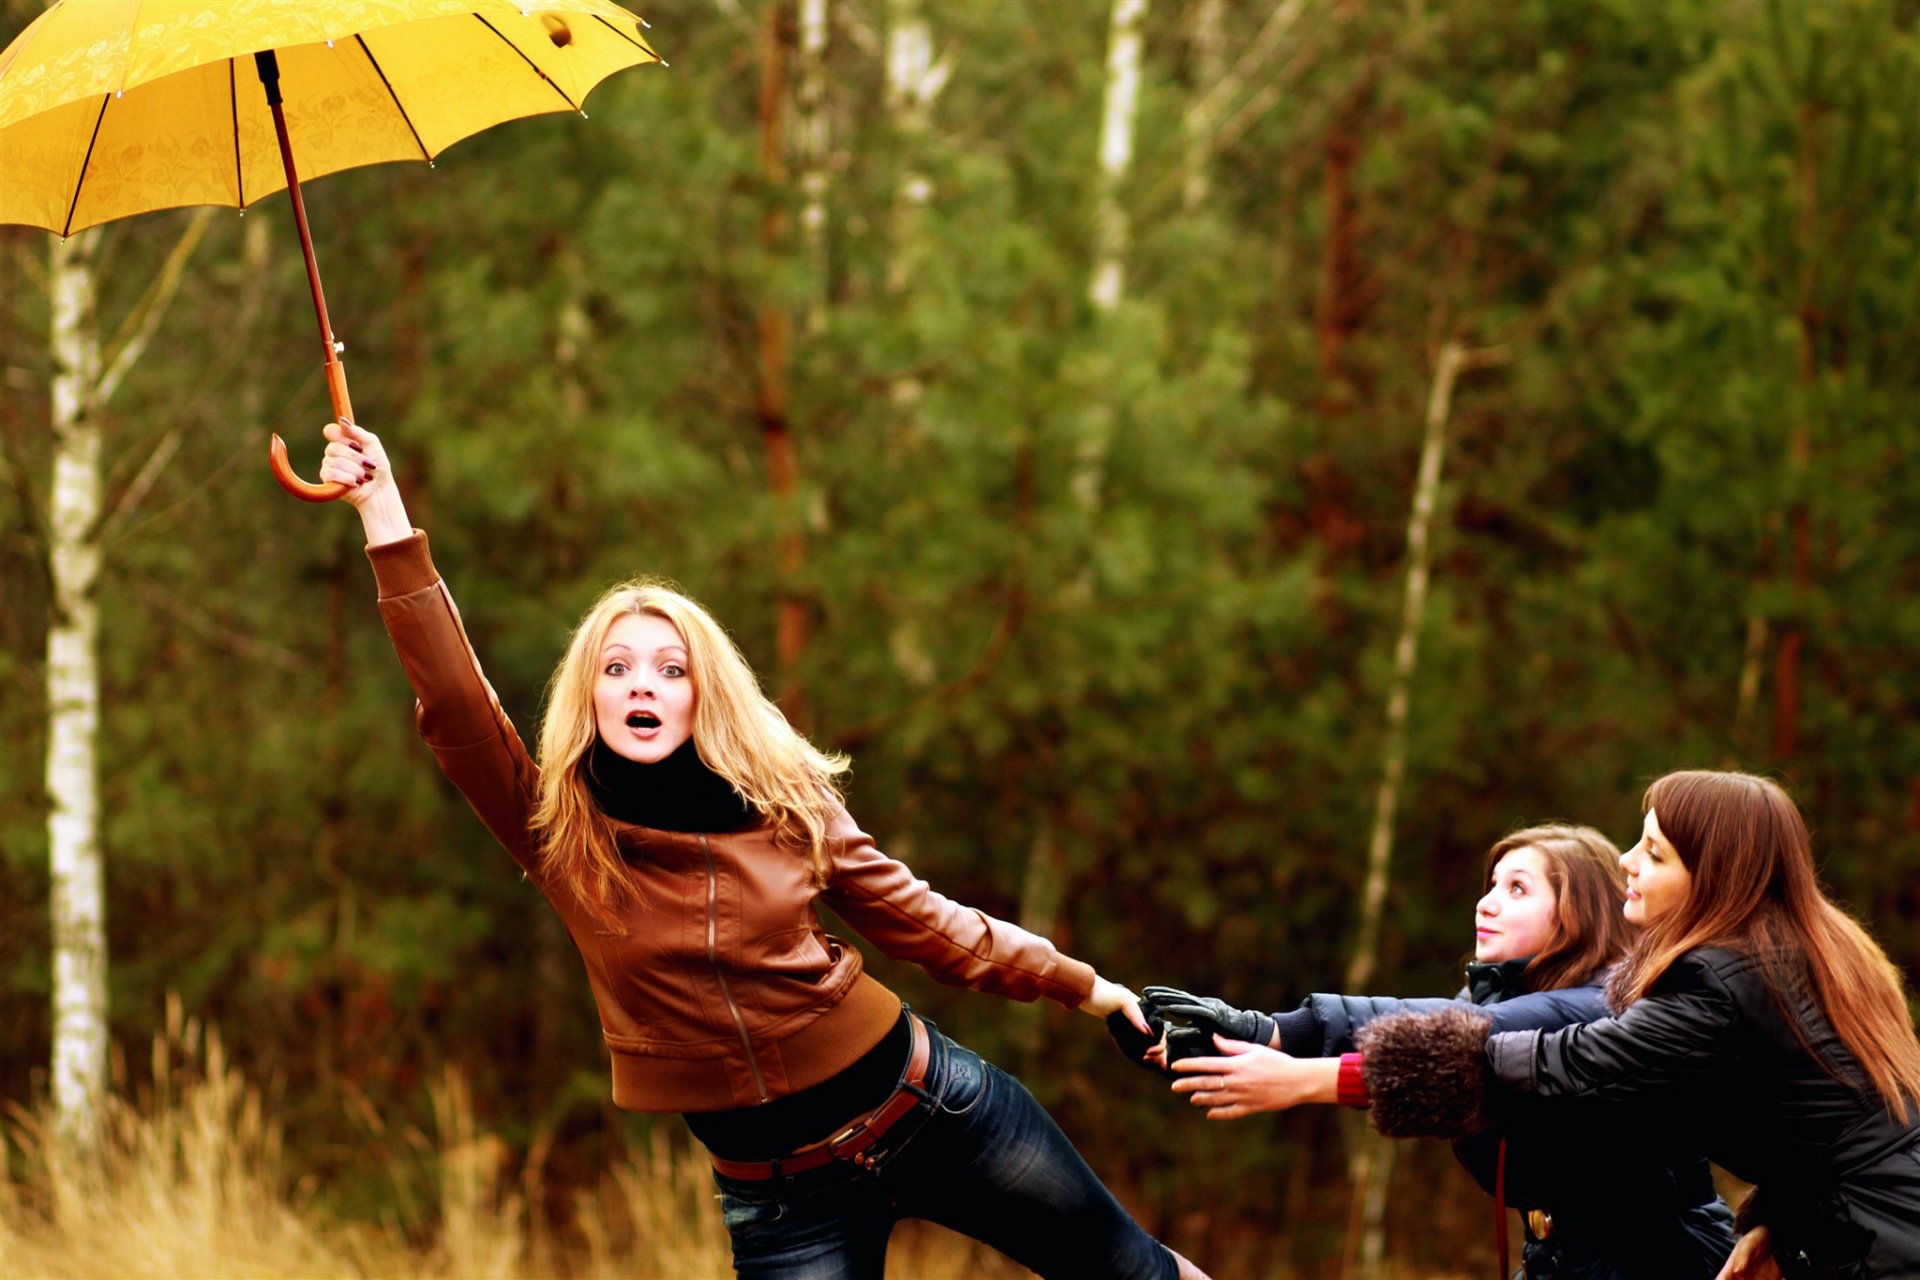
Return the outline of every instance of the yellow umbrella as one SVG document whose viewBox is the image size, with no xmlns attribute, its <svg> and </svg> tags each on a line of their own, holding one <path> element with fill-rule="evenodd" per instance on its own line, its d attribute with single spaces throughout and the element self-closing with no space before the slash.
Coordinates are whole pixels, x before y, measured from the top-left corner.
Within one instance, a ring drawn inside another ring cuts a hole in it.
<svg viewBox="0 0 1920 1280">
<path fill-rule="evenodd" d="M 505 120 L 555 111 L 579 111 L 592 88 L 615 70 L 659 59 L 642 34 L 645 22 L 607 0 L 58 0 L 0 53 L 0 223 L 24 223 L 64 234 L 149 210 L 208 204 L 246 207 L 284 188 L 289 190 L 325 352 L 327 380 L 336 416 L 352 417 L 340 350 L 328 317 L 295 168 L 309 177 L 376 162 L 431 159 L 459 139 Z M 293 475 L 278 435 L 269 449 L 276 477 L 289 492 L 312 502 L 338 497 L 344 486 L 310 484 Z"/>
</svg>

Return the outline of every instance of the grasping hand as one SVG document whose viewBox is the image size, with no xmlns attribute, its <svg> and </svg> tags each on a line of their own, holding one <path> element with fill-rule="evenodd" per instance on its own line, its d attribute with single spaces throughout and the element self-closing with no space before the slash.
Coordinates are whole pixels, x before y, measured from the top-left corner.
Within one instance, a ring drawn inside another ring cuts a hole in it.
<svg viewBox="0 0 1920 1280">
<path fill-rule="evenodd" d="M 345 484 L 349 489 L 342 499 L 357 507 L 362 505 L 383 486 L 390 487 L 394 484 L 390 463 L 377 436 L 344 418 L 325 424 L 323 434 L 329 442 L 322 458 L 321 480 Z"/>
<path fill-rule="evenodd" d="M 412 532 L 387 455 L 377 435 L 345 419 L 328 423 L 322 431 L 329 443 L 324 453 L 320 474 L 323 481 L 339 482 L 347 487 L 341 499 L 358 510 L 370 544 L 392 542 L 406 537 Z"/>
<path fill-rule="evenodd" d="M 1173 1070 L 1182 1076 L 1172 1086 L 1173 1092 L 1187 1094 L 1192 1105 L 1207 1108 L 1209 1120 L 1230 1120 L 1258 1112 L 1284 1110 L 1307 1103 L 1336 1103 L 1338 1095 L 1339 1058 L 1295 1058 L 1268 1047 L 1215 1035 L 1214 1040 L 1223 1056 L 1217 1057 L 1189 1057 L 1173 1063 Z"/>
<path fill-rule="evenodd" d="M 1782 1273 L 1771 1252 L 1771 1234 L 1769 1228 L 1760 1225 L 1748 1231 L 1740 1237 L 1726 1263 L 1715 1280 L 1781 1280 Z"/>
<path fill-rule="evenodd" d="M 1114 1013 L 1122 1013 L 1138 1032 L 1153 1039 L 1158 1040 L 1158 1033 L 1151 1027 L 1141 1011 L 1139 998 L 1127 988 L 1096 975 L 1092 992 L 1078 1009 L 1104 1020 Z"/>
</svg>

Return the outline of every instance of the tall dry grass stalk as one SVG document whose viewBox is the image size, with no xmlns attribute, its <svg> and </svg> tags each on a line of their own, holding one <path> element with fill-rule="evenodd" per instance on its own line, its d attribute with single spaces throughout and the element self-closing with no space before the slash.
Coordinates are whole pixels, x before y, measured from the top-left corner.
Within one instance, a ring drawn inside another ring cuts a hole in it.
<svg viewBox="0 0 1920 1280">
<path fill-rule="evenodd" d="M 228 1060 L 219 1036 L 169 999 L 164 1029 L 152 1046 L 150 1095 L 137 1102 L 115 1095 L 103 1102 L 100 1143 L 89 1152 L 62 1143 L 47 1110 L 11 1106 L 0 1139 L 0 1275 L 13 1280 L 178 1280 L 281 1280 L 627 1280 L 731 1277 L 730 1252 L 705 1157 L 663 1125 L 592 1192 L 575 1197 L 573 1222 L 558 1231 L 532 1220 L 544 1144 L 537 1142 L 519 1188 L 506 1180 L 511 1158 L 505 1142 L 477 1127 L 466 1079 L 450 1066 L 430 1089 L 435 1133 L 393 1132 L 364 1099 L 347 1099 L 368 1130 L 361 1177 L 390 1186 L 391 1220 L 376 1224 L 341 1222 L 294 1180 L 279 1126 L 267 1113 L 261 1095 Z M 1029 1275 L 991 1250 L 926 1224 L 906 1223 L 895 1235 L 887 1274 L 894 1280 L 983 1280 Z"/>
<path fill-rule="evenodd" d="M 115 1096 L 102 1101 L 98 1146 L 83 1150 L 60 1138 L 48 1111 L 13 1107 L 3 1140 L 7 1165 L 25 1170 L 20 1182 L 8 1177 L 0 1197 L 0 1274 L 67 1280 L 190 1276 L 327 1277 L 360 1275 L 347 1240 L 324 1238 L 279 1191 L 282 1150 L 279 1129 L 265 1117 L 260 1097 L 228 1063 L 218 1035 L 185 1018 L 177 1001 L 169 1000 L 165 1030 L 153 1043 L 153 1103 L 141 1110 Z"/>
</svg>

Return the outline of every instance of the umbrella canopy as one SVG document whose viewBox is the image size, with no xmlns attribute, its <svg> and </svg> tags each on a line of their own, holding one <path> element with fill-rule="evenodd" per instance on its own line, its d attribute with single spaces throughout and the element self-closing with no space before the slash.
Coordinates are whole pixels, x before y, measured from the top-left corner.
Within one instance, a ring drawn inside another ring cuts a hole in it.
<svg viewBox="0 0 1920 1280">
<path fill-rule="evenodd" d="M 279 69 L 286 127 L 303 178 L 385 161 L 431 159 L 459 139 L 507 119 L 580 108 L 592 87 L 615 70 L 658 59 L 634 14 L 603 0 L 226 0 L 59 0 L 0 54 L 0 222 L 38 226 L 64 235 L 130 214 L 189 205 L 247 206 L 288 186 L 275 126 L 254 54 L 273 50 Z"/>
<path fill-rule="evenodd" d="M 353 417 L 344 366 L 328 314 L 298 179 L 385 161 L 430 159 L 458 140 L 501 121 L 542 113 L 580 110 L 590 89 L 615 70 L 660 59 L 642 36 L 644 22 L 608 0 L 543 0 L 538 6 L 507 0 L 58 0 L 0 54 L 0 222 L 40 226 L 63 235 L 148 210 L 207 204 L 241 207 L 288 189 L 305 259 L 335 417 Z M 316 503 L 340 497 L 345 486 L 309 484 L 293 473 L 277 434 L 268 452 L 275 477 L 290 494 Z"/>
</svg>

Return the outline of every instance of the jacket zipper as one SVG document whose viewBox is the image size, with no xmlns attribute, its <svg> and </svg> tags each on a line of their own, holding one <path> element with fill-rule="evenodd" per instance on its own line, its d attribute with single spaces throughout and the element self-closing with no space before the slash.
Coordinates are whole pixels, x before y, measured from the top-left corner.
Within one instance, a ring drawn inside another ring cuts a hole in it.
<svg viewBox="0 0 1920 1280">
<path fill-rule="evenodd" d="M 708 879 L 707 924 L 706 946 L 709 963 L 713 965 L 716 978 L 743 1046 L 759 1102 L 764 1103 L 770 1099 L 743 1017 L 733 996 L 726 976 L 718 964 L 717 951 L 717 868 L 707 836 L 702 833 L 700 841 L 707 868 Z"/>
</svg>

